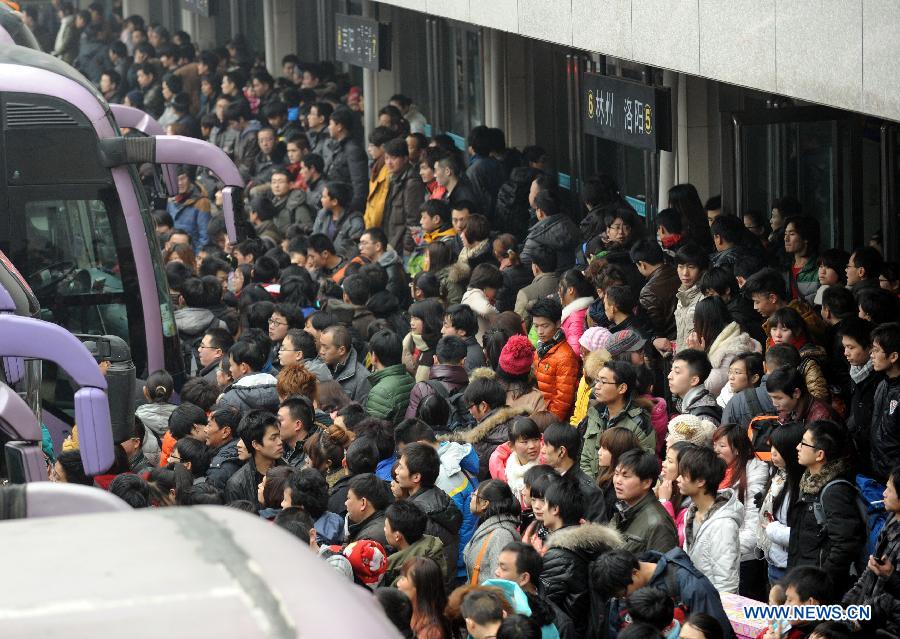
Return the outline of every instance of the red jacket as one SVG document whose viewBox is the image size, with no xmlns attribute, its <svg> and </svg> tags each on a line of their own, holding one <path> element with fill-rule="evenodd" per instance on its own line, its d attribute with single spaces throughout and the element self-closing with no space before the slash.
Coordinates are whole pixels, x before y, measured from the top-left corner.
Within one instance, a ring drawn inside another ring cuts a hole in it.
<svg viewBox="0 0 900 639">
<path fill-rule="evenodd" d="M 534 367 L 539 389 L 544 395 L 547 405 L 547 410 L 555 414 L 560 421 L 567 422 L 573 410 L 581 373 L 581 362 L 567 342 L 563 340 L 551 348 L 542 359 L 536 351 L 534 358 Z"/>
</svg>

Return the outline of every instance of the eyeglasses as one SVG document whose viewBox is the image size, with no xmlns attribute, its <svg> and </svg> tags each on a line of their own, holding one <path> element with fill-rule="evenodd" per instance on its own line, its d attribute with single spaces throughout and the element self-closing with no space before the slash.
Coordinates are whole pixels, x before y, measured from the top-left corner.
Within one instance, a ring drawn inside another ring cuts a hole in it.
<svg viewBox="0 0 900 639">
<path fill-rule="evenodd" d="M 299 352 L 299 350 L 297 349 L 290 349 L 282 347 L 281 347 L 277 350 L 280 352 Z"/>
<path fill-rule="evenodd" d="M 173 455 L 170 455 L 168 459 L 169 459 L 169 463 L 181 463 L 181 458 Z"/>
<path fill-rule="evenodd" d="M 268 324 L 271 326 L 283 325 L 287 325 L 289 323 L 279 321 L 273 318 L 268 319 Z"/>
<path fill-rule="evenodd" d="M 800 442 L 800 446 L 807 447 L 808 447 L 814 450 L 817 450 L 817 447 L 815 445 L 807 443 L 801 440 Z"/>
<path fill-rule="evenodd" d="M 219 350 L 217 347 L 200 344 L 197 348 L 199 349 L 218 350 Z"/>
<path fill-rule="evenodd" d="M 596 381 L 597 384 L 608 385 L 619 385 L 619 383 L 615 381 L 611 381 L 601 378 Z"/>
<path fill-rule="evenodd" d="M 618 232 L 624 231 L 628 229 L 629 229 L 629 227 L 625 225 L 620 224 L 618 225 L 607 226 L 608 230 Z"/>
</svg>

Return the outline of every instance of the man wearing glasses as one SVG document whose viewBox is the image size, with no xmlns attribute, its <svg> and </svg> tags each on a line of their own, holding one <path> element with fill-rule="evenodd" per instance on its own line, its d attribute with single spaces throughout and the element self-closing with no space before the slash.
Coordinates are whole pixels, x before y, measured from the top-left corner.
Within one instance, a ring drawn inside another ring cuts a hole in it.
<svg viewBox="0 0 900 639">
<path fill-rule="evenodd" d="M 234 343 L 233 338 L 226 328 L 213 328 L 206 331 L 198 347 L 198 351 L 201 368 L 197 375 L 216 385 L 216 373 L 222 359 Z"/>
</svg>

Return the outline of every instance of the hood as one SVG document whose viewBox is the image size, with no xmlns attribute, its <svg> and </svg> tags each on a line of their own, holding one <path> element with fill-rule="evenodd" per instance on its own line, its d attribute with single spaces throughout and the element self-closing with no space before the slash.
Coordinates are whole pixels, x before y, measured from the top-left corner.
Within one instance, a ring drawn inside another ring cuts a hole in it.
<svg viewBox="0 0 900 639">
<path fill-rule="evenodd" d="M 519 409 L 506 407 L 502 407 L 493 412 L 480 423 L 469 430 L 446 436 L 446 441 L 455 441 L 476 444 L 489 438 L 493 431 L 502 426 L 516 417 L 528 415 L 528 411 L 523 408 Z M 507 433 L 503 433 L 504 441 L 506 441 Z"/>
<path fill-rule="evenodd" d="M 578 311 L 586 309 L 595 301 L 593 297 L 581 297 L 574 300 L 565 306 L 562 311 L 561 321 L 565 321 L 570 315 Z"/>
<path fill-rule="evenodd" d="M 348 326 L 352 323 L 356 309 L 355 305 L 333 298 L 329 298 L 322 308 L 335 316 L 339 323 Z"/>
<path fill-rule="evenodd" d="M 193 336 L 200 335 L 206 331 L 213 323 L 217 324 L 218 320 L 210 310 L 203 308 L 178 308 L 174 313 L 175 322 L 179 332 Z"/>
<path fill-rule="evenodd" d="M 725 359 L 745 352 L 761 352 L 761 346 L 747 334 L 743 332 L 737 322 L 730 322 L 716 338 L 710 347 L 708 353 L 709 359 L 714 369 L 720 367 Z"/>
<path fill-rule="evenodd" d="M 515 613 L 524 615 L 530 617 L 532 613 L 526 594 L 518 584 L 512 581 L 500 579 L 487 579 L 479 585 L 496 587 L 502 590 L 506 598 L 513 608 Z"/>
<path fill-rule="evenodd" d="M 559 213 L 543 219 L 533 226 L 530 233 L 533 239 L 539 239 L 541 244 L 545 244 L 552 249 L 557 250 L 577 245 L 580 231 L 573 221 L 564 213 Z"/>
<path fill-rule="evenodd" d="M 134 414 L 149 428 L 160 437 L 164 435 L 168 428 L 168 421 L 169 417 L 176 407 L 175 405 L 166 403 L 149 403 L 137 407 Z"/>
<path fill-rule="evenodd" d="M 397 264 L 402 263 L 396 251 L 392 248 L 388 248 L 381 256 L 377 261 L 378 264 L 386 269 L 393 264 Z"/>
<path fill-rule="evenodd" d="M 550 534 L 545 543 L 545 548 L 549 549 L 554 547 L 576 552 L 590 554 L 596 554 L 620 547 L 625 543 L 620 533 L 613 526 L 594 523 L 565 527 Z"/>
<path fill-rule="evenodd" d="M 743 523 L 744 517 L 744 508 L 741 502 L 737 499 L 737 495 L 736 491 L 729 489 L 718 491 L 713 505 L 708 513 L 706 518 L 697 530 L 693 531 L 693 538 L 690 543 L 696 543 L 709 527 L 707 524 L 718 519 L 732 519 L 737 525 L 739 529 Z M 693 520 L 697 510 L 692 506 L 687 517 Z"/>
<path fill-rule="evenodd" d="M 252 373 L 241 378 L 232 385 L 233 389 L 242 388 L 251 388 L 265 386 L 275 385 L 277 381 L 275 377 L 268 373 Z"/>
<path fill-rule="evenodd" d="M 471 276 L 471 269 L 468 264 L 460 262 L 454 262 L 448 269 L 447 276 L 449 281 L 463 286 L 467 286 Z"/>
<path fill-rule="evenodd" d="M 430 379 L 441 380 L 458 387 L 465 385 L 469 382 L 469 378 L 463 366 L 457 366 L 441 364 L 436 364 L 431 367 L 430 375 Z"/>
<path fill-rule="evenodd" d="M 487 366 L 483 366 L 472 370 L 469 377 L 471 382 L 480 378 L 491 379 L 496 379 L 497 375 L 496 371 Z"/>
<path fill-rule="evenodd" d="M 449 477 L 461 470 L 461 462 L 472 450 L 472 445 L 454 442 L 442 442 L 439 446 L 438 450 L 441 466 Z"/>
<path fill-rule="evenodd" d="M 427 514 L 430 519 L 454 535 L 458 534 L 458 530 L 462 520 L 462 513 L 448 495 L 440 489 L 433 487 L 409 498 Z"/>
<path fill-rule="evenodd" d="M 243 130 L 240 134 L 240 138 L 243 139 L 251 135 L 255 137 L 258 132 L 262 128 L 261 123 L 257 120 L 254 119 L 249 121 L 247 126 Z"/>
</svg>

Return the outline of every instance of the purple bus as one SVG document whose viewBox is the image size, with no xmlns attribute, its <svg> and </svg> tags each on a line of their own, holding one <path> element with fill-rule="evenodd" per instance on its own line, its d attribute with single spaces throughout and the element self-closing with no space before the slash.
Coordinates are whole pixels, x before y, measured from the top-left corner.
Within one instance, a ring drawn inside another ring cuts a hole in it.
<svg viewBox="0 0 900 639">
<path fill-rule="evenodd" d="M 19 13 L 14 11 L 2 2 L 0 2 L 0 46 L 7 45 L 18 45 L 37 50 L 41 49 L 32 32 L 24 23 Z"/>
<path fill-rule="evenodd" d="M 169 293 L 147 199 L 134 164 L 190 164 L 210 169 L 226 186 L 223 192 L 223 208 L 230 241 L 235 242 L 247 227 L 242 208 L 242 180 L 230 159 L 219 148 L 198 140 L 178 136 L 122 137 L 114 112 L 92 84 L 71 67 L 53 57 L 28 48 L 0 45 L 0 215 L 0 249 L 9 257 L 36 295 L 39 318 L 59 325 L 76 334 L 117 335 L 128 343 L 139 376 L 164 367 L 178 380 L 183 378 L 183 363 Z M 43 367 L 45 423 L 58 418 L 57 430 L 72 419 L 63 408 L 72 404 L 73 390 L 51 362 Z"/>
</svg>

